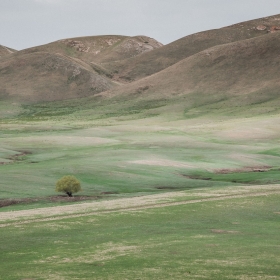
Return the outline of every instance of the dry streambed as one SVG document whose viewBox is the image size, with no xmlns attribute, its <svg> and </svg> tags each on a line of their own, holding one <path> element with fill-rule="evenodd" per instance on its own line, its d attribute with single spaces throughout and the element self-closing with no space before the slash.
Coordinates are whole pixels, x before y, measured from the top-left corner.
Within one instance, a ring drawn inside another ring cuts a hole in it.
<svg viewBox="0 0 280 280">
<path fill-rule="evenodd" d="M 0 227 L 26 223 L 67 218 L 100 214 L 111 212 L 116 212 L 138 210 L 171 206 L 195 203 L 201 203 L 209 201 L 216 201 L 237 198 L 272 195 L 275 194 L 280 194 L 280 185 L 264 185 L 246 186 L 232 187 L 224 189 L 204 190 L 173 192 L 135 197 L 131 198 L 123 198 L 111 200 L 90 202 L 64 206 L 59 206 L 42 208 L 26 210 L 5 212 L 0 213 Z"/>
</svg>

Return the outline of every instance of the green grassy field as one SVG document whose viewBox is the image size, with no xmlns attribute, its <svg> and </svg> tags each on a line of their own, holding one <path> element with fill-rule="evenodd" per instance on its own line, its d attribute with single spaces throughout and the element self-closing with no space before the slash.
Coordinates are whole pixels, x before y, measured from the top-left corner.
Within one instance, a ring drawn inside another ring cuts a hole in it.
<svg viewBox="0 0 280 280">
<path fill-rule="evenodd" d="M 97 196 L 106 193 L 117 196 L 133 195 L 135 193 L 155 193 L 165 191 L 240 184 L 263 184 L 278 183 L 280 179 L 279 164 L 279 137 L 280 130 L 278 111 L 273 114 L 256 115 L 254 111 L 261 110 L 259 105 L 251 106 L 251 113 L 244 109 L 242 115 L 238 108 L 235 114 L 223 114 L 224 109 L 207 111 L 204 107 L 202 116 L 186 116 L 183 103 L 177 101 L 166 106 L 162 100 L 149 105 L 139 101 L 135 106 L 131 100 L 123 104 L 106 101 L 94 103 L 91 98 L 71 101 L 44 103 L 19 107 L 14 104 L 14 111 L 8 112 L 0 122 L 0 158 L 1 166 L 0 199 L 42 197 L 55 195 L 54 188 L 56 180 L 65 175 L 73 174 L 81 181 L 83 190 L 82 195 Z M 261 168 L 263 172 L 252 172 Z M 16 117 L 10 116 L 17 113 Z"/>
<path fill-rule="evenodd" d="M 173 206 L 163 206 L 159 208 L 132 210 L 126 209 L 115 211 L 111 213 L 97 212 L 90 215 L 73 218 L 60 218 L 56 220 L 31 220 L 26 223 L 2 224 L 0 245 L 1 251 L 1 279 L 280 279 L 279 266 L 279 197 L 279 192 L 277 194 L 254 197 L 229 198 L 216 201 L 203 201 L 199 203 Z M 207 194 L 211 196 L 211 191 Z"/>
<path fill-rule="evenodd" d="M 76 196 L 86 196 L 95 203 L 101 203 L 100 209 L 82 214 L 49 215 L 41 219 L 36 216 L 26 217 L 22 220 L 0 220 L 0 241 L 0 279 L 256 279 L 280 279 L 279 266 L 279 185 L 280 180 L 279 161 L 279 144 L 280 126 L 278 109 L 274 109 L 273 101 L 264 105 L 239 105 L 227 111 L 223 104 L 196 104 L 194 95 L 193 105 L 186 106 L 179 97 L 168 103 L 162 99 L 150 104 L 140 99 L 135 103 L 126 99 L 121 105 L 113 99 L 103 103 L 97 99 L 86 99 L 21 106 L 17 104 L 11 105 L 1 112 L 0 132 L 0 202 L 19 198 L 22 203 L 0 208 L 0 216 L 22 214 L 26 210 L 52 212 L 58 205 L 84 207 L 84 203 L 46 199 L 56 196 L 55 183 L 61 177 L 68 174 L 75 175 L 81 182 L 83 191 Z M 113 203 L 120 198 L 141 200 L 164 192 L 171 200 L 182 204 L 148 208 L 118 207 L 107 212 L 102 210 L 102 202 Z M 204 199 L 220 193 L 225 197 L 214 201 Z M 264 192 L 259 196 L 246 196 L 246 192 Z M 264 193 L 272 186 L 275 192 Z M 245 193 L 242 197 L 229 196 L 238 194 Z M 262 189 L 254 190 L 256 185 L 261 185 Z M 200 200 L 195 203 L 185 203 L 193 200 Z M 176 193 L 179 197 L 171 198 Z M 178 195 L 183 191 L 185 196 Z"/>
</svg>

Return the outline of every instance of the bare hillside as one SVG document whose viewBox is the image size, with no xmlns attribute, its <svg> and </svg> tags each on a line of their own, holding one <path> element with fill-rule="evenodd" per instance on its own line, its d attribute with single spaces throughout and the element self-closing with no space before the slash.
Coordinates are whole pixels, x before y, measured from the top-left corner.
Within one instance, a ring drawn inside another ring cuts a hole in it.
<svg viewBox="0 0 280 280">
<path fill-rule="evenodd" d="M 271 98 L 278 98 L 280 95 L 275 93 L 275 89 L 279 89 L 280 83 L 278 74 L 280 69 L 280 53 L 279 49 L 280 39 L 280 32 L 275 32 L 263 36 L 259 36 L 254 38 L 216 46 L 205 50 L 187 58 L 160 72 L 143 79 L 126 85 L 118 89 L 102 94 L 105 96 L 130 96 L 135 99 L 154 99 L 165 98 L 170 99 L 174 97 L 193 93 L 201 98 L 199 102 L 203 102 L 203 96 L 208 95 L 221 95 L 225 101 L 231 96 L 242 95 L 247 95 L 253 92 L 260 92 L 251 100 L 246 100 L 249 102 L 262 102 Z M 190 97 L 186 97 L 186 102 L 192 102 Z M 267 92 L 274 92 L 272 97 Z"/>
<path fill-rule="evenodd" d="M 0 58 L 15 52 L 17 51 L 10 48 L 0 45 Z"/>
<path fill-rule="evenodd" d="M 62 40 L 48 44 L 20 51 L 6 58 L 6 54 L 12 54 L 12 50 L 4 47 L 0 47 L 0 54 L 5 53 L 0 63 L 0 98 L 8 99 L 16 99 L 25 102 L 50 101 L 91 96 L 95 94 L 112 88 L 119 85 L 111 80 L 112 76 L 106 69 L 102 67 L 102 62 L 117 61 L 141 54 L 162 46 L 162 44 L 151 38 L 143 36 L 130 37 L 124 36 L 102 36 L 84 37 Z"/>
<path fill-rule="evenodd" d="M 137 36 L 133 37 L 112 35 L 108 35 L 104 36 L 94 36 L 74 38 L 61 40 L 44 45 L 24 50 L 23 52 L 28 53 L 43 51 L 54 53 L 59 53 L 76 58 L 78 58 L 88 63 L 92 62 L 100 64 L 104 62 L 118 61 L 139 55 L 161 47 L 162 44 L 151 38 L 144 36 Z"/>
<path fill-rule="evenodd" d="M 0 62 L 0 99 L 18 100 L 24 102 L 31 102 L 60 100 L 90 96 L 109 89 L 115 85 L 108 79 L 91 70 L 87 69 L 86 65 L 81 64 L 63 55 L 44 52 L 27 53 L 17 52 L 17 53 L 3 58 Z"/>
<path fill-rule="evenodd" d="M 129 96 L 133 99 L 159 99 L 164 98 L 171 99 L 175 96 L 197 93 L 201 98 L 209 93 L 221 95 L 225 100 L 230 95 L 246 94 L 259 91 L 274 92 L 279 88 L 279 80 L 277 75 L 279 71 L 280 15 L 273 16 L 241 23 L 215 30 L 206 31 L 188 36 L 164 46 L 155 40 L 144 36 L 131 37 L 114 35 L 85 37 L 61 40 L 49 44 L 28 49 L 4 56 L 0 60 L 0 98 L 28 102 L 51 101 L 92 96 L 96 94 L 100 94 L 105 97 L 112 96 L 117 97 Z M 3 47 L 5 53 L 13 51 Z"/>
<path fill-rule="evenodd" d="M 206 31 L 184 37 L 176 41 L 147 53 L 121 61 L 104 63 L 103 65 L 107 70 L 113 74 L 115 79 L 120 80 L 129 81 L 138 80 L 144 77 L 149 76 L 162 70 L 184 59 L 204 50 L 214 46 L 252 38 L 269 34 L 280 30 L 280 15 L 275 15 L 266 18 L 262 18 L 233 25 L 219 29 Z"/>
</svg>

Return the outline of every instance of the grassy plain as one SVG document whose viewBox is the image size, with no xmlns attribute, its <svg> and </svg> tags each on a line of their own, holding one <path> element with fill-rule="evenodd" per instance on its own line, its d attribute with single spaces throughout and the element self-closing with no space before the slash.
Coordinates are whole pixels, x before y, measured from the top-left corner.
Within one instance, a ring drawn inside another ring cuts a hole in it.
<svg viewBox="0 0 280 280">
<path fill-rule="evenodd" d="M 106 101 L 95 99 L 85 99 L 20 106 L 16 103 L 2 111 L 0 141 L 1 200 L 33 198 L 41 198 L 36 203 L 19 204 L 1 208 L 0 216 L 11 215 L 43 207 L 42 212 L 51 212 L 63 202 L 50 202 L 44 199 L 55 195 L 55 182 L 64 175 L 73 174 L 81 181 L 83 190 L 80 195 L 99 197 L 97 203 L 108 200 L 109 205 L 120 198 L 141 200 L 154 194 L 166 193 L 178 205 L 162 205 L 158 207 L 126 208 L 120 204 L 119 208 L 102 212 L 102 208 L 75 216 L 70 213 L 49 215 L 42 219 L 32 216 L 16 221 L 2 220 L 0 224 L 1 274 L 0 279 L 190 279 L 280 279 L 279 268 L 279 155 L 280 116 L 276 104 L 272 102 L 250 105 L 240 102 L 229 110 L 228 103 L 197 104 L 195 94 L 192 105 L 186 104 L 180 96 L 168 102 L 163 99 L 150 101 L 138 99 L 133 101 L 125 100 L 121 103 L 113 98 Z M 227 197 L 244 192 L 266 192 L 272 184 L 274 191 L 258 196 Z M 224 198 L 214 201 L 201 199 L 215 196 L 222 191 Z M 263 185 L 263 190 L 250 189 L 256 185 Z M 85 204 L 74 204 L 81 212 Z M 185 197 L 171 197 L 184 191 Z M 201 200 L 194 203 L 183 203 L 195 200 Z"/>
<path fill-rule="evenodd" d="M 278 183 L 280 179 L 279 168 L 279 140 L 280 128 L 278 110 L 262 114 L 263 107 L 272 108 L 272 104 L 257 104 L 246 110 L 246 105 L 234 107 L 232 111 L 225 113 L 227 104 L 220 108 L 210 108 L 209 105 L 196 104 L 193 96 L 193 104 L 186 115 L 186 104 L 178 98 L 165 104 L 164 99 L 149 102 L 144 100 L 116 102 L 114 98 L 102 102 L 97 99 L 84 99 L 60 102 L 43 103 L 21 107 L 15 104 L 5 112 L 0 124 L 1 133 L 0 138 L 1 199 L 54 196 L 55 181 L 64 175 L 73 174 L 81 181 L 84 195 L 102 195 L 108 193 L 115 196 L 132 195 L 136 193 L 155 193 L 164 191 L 239 184 L 260 184 Z M 204 113 L 193 115 L 187 115 L 196 110 Z"/>
<path fill-rule="evenodd" d="M 1 238 L 0 242 L 1 254 L 1 279 L 280 279 L 279 268 L 279 193 L 251 197 L 247 196 L 251 193 L 255 194 L 259 191 L 253 188 L 242 197 L 224 197 L 216 201 L 203 200 L 199 202 L 179 205 L 161 205 L 157 208 L 127 209 L 121 209 L 110 212 L 101 210 L 77 217 L 66 216 L 53 220 L 31 219 L 25 223 L 17 222 L 9 224 L 1 223 Z M 206 191 L 209 197 L 217 195 L 217 189 Z M 196 191 L 185 191 L 186 195 L 198 195 Z M 234 188 L 230 188 L 230 192 L 234 192 Z M 200 194 L 204 193 L 201 188 Z"/>
</svg>

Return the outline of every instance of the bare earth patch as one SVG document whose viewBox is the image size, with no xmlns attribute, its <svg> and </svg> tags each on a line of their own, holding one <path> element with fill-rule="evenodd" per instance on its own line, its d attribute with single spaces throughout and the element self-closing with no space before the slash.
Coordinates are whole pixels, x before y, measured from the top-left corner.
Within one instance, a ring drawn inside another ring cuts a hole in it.
<svg viewBox="0 0 280 280">
<path fill-rule="evenodd" d="M 234 173 L 251 172 L 264 172 L 268 171 L 273 167 L 269 166 L 248 166 L 246 167 L 234 169 L 220 169 L 215 171 L 216 174 L 227 174 Z"/>
<path fill-rule="evenodd" d="M 116 140 L 98 137 L 93 137 L 71 136 L 43 136 L 45 137 L 37 136 L 34 136 L 30 137 L 24 137 L 24 142 L 29 145 L 35 145 L 39 143 L 42 143 L 46 145 L 67 146 L 80 146 L 99 145 L 111 143 L 118 143 L 118 141 Z M 8 139 L 9 142 L 13 141 L 13 139 Z M 18 139 L 15 140 L 18 141 Z"/>
<path fill-rule="evenodd" d="M 214 233 L 225 234 L 236 234 L 240 232 L 238 231 L 224 230 L 220 229 L 213 229 L 210 231 Z"/>
<path fill-rule="evenodd" d="M 175 161 L 164 159 L 147 159 L 145 160 L 128 161 L 130 162 L 128 163 L 139 164 L 145 165 L 158 166 L 172 167 L 185 168 L 190 168 L 194 166 L 187 164 L 183 162 Z"/>
<path fill-rule="evenodd" d="M 1 199 L 0 202 L 0 208 L 5 207 L 12 205 L 21 204 L 27 204 L 41 202 L 43 201 L 48 202 L 65 202 L 65 203 L 82 201 L 91 200 L 95 200 L 99 197 L 95 196 L 76 196 L 70 197 L 61 195 L 57 195 L 57 196 L 44 197 L 34 198 L 29 198 L 9 199 Z"/>
</svg>

